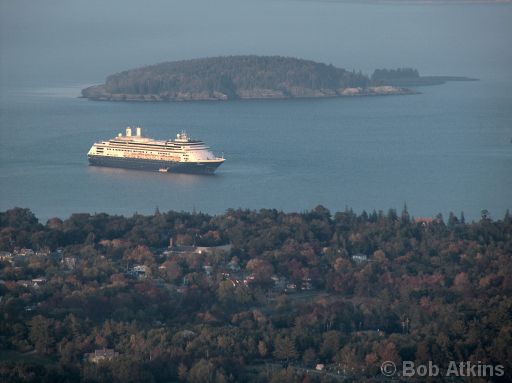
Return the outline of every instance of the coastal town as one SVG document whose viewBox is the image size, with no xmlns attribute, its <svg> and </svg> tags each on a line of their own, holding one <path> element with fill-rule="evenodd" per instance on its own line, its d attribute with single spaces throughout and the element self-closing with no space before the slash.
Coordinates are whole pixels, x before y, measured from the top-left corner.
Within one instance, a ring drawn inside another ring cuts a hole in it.
<svg viewBox="0 0 512 383">
<path fill-rule="evenodd" d="M 430 326 L 441 324 L 449 330 L 475 322 L 467 316 L 474 304 L 490 303 L 489 309 L 505 314 L 512 303 L 505 293 L 510 289 L 509 258 L 504 255 L 510 244 L 509 231 L 512 220 L 508 212 L 503 220 L 492 221 L 487 210 L 480 221 L 468 224 L 462 216 L 411 217 L 406 210 L 357 214 L 349 210 L 332 214 L 320 206 L 305 213 L 286 213 L 273 210 L 230 210 L 221 216 L 171 212 L 127 218 L 119 216 L 76 214 L 65 220 L 52 218 L 43 226 L 27 209 L 14 209 L 0 214 L 0 314 L 4 319 L 2 341 L 3 376 L 42 369 L 39 374 L 58 374 L 73 380 L 96 381 L 140 381 L 147 375 L 157 379 L 194 382 L 211 381 L 343 381 L 357 376 L 378 377 L 380 360 L 399 362 L 407 358 L 442 357 L 442 351 L 425 342 Z M 486 326 L 484 344 L 496 350 L 495 363 L 507 364 L 508 335 L 497 336 Z M 476 351 L 466 345 L 469 340 L 462 332 L 457 339 L 444 338 L 448 348 L 471 355 Z M 453 311 L 456 303 L 436 298 L 442 294 L 462 300 L 468 309 Z M 475 325 L 487 326 L 480 318 Z"/>
</svg>

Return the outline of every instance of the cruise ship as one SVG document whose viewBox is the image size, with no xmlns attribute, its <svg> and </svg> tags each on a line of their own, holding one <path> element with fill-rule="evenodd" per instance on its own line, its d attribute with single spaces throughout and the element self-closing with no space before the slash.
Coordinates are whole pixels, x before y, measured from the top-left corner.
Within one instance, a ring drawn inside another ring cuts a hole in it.
<svg viewBox="0 0 512 383">
<path fill-rule="evenodd" d="M 97 142 L 93 144 L 87 155 L 90 164 L 96 166 L 102 166 L 166 172 L 205 174 L 213 174 L 218 167 L 226 160 L 222 157 L 216 157 L 205 143 L 199 140 L 191 139 L 186 132 L 178 133 L 174 140 L 157 140 L 142 136 L 142 129 L 137 126 L 133 136 L 131 127 L 127 127 L 125 136 L 121 132 L 116 137 L 106 141 Z"/>
</svg>

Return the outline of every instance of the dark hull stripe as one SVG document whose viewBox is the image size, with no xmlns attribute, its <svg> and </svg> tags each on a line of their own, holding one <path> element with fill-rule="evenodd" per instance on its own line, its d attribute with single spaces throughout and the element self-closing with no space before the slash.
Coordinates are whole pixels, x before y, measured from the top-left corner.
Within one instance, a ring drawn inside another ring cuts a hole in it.
<svg viewBox="0 0 512 383">
<path fill-rule="evenodd" d="M 145 160 L 129 158 L 106 157 L 96 156 L 88 156 L 89 164 L 96 166 L 115 167 L 120 168 L 144 170 L 159 171 L 166 168 L 168 172 L 183 173 L 206 174 L 213 174 L 216 169 L 220 166 L 222 162 L 217 162 L 213 163 L 209 162 L 204 163 L 198 162 L 199 163 L 174 162 L 151 160 Z"/>
</svg>

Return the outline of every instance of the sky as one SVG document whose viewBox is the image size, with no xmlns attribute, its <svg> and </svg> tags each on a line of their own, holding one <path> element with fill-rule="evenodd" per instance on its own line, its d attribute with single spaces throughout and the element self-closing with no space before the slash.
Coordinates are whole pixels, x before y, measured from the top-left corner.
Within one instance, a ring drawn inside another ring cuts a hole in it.
<svg viewBox="0 0 512 383">
<path fill-rule="evenodd" d="M 45 1 L 5 0 L 0 3 L 0 81 L 5 84 L 36 83 L 101 83 L 107 75 L 123 70 L 164 61 L 223 55 L 248 54 L 281 55 L 310 59 L 328 63 L 351 70 L 355 69 L 370 74 L 375 68 L 411 66 L 426 74 L 481 76 L 508 76 L 512 60 L 509 44 L 512 34 L 512 7 L 508 5 L 434 5 L 360 4 L 319 1 L 263 0 L 218 0 L 214 2 L 206 0 L 156 0 L 151 1 L 117 0 L 106 1 L 92 0 L 51 0 Z"/>
</svg>

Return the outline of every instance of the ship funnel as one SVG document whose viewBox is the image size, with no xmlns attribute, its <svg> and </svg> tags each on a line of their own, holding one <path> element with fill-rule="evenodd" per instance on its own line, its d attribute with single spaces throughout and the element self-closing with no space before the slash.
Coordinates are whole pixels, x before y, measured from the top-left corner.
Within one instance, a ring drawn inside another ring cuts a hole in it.
<svg viewBox="0 0 512 383">
<path fill-rule="evenodd" d="M 136 135 L 137 137 L 141 137 L 141 127 L 137 127 L 136 130 Z"/>
<path fill-rule="evenodd" d="M 127 127 L 126 130 L 126 135 L 127 137 L 131 137 L 132 133 L 132 131 L 130 127 Z"/>
</svg>

